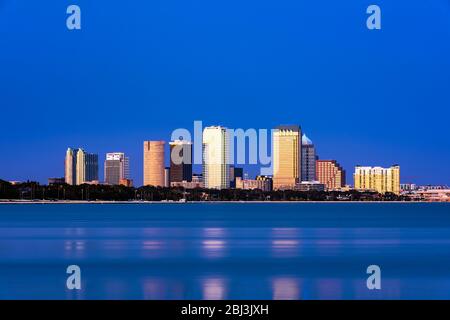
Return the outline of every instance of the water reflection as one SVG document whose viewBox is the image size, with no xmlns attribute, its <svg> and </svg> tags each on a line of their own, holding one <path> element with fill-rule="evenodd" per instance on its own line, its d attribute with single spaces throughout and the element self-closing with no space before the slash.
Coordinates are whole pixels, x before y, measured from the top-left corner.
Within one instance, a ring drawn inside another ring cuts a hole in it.
<svg viewBox="0 0 450 320">
<path fill-rule="evenodd" d="M 205 300 L 221 300 L 226 299 L 226 292 L 227 290 L 225 280 L 221 278 L 207 278 L 209 279 L 204 279 L 202 282 L 203 294 L 202 298 Z"/>
<path fill-rule="evenodd" d="M 202 242 L 203 256 L 207 258 L 220 258 L 225 256 L 226 242 L 227 241 L 221 240 L 203 240 Z"/>
<path fill-rule="evenodd" d="M 0 213 L 0 298 L 114 299 L 357 299 L 450 298 L 450 220 L 447 207 L 435 214 L 435 209 L 415 212 L 415 221 L 402 219 L 412 210 L 402 206 L 391 212 L 375 204 L 363 208 L 367 211 L 374 210 L 370 216 L 378 216 L 375 222 L 364 217 L 357 205 L 328 205 L 325 210 L 319 205 L 269 205 L 190 205 L 179 212 L 174 209 L 179 207 L 160 205 L 144 206 L 7 206 L 11 213 L 5 216 Z M 81 265 L 83 290 L 68 292 L 65 287 L 66 269 L 69 264 Z M 382 291 L 368 290 L 366 286 L 366 269 L 369 264 L 379 264 L 382 269 Z M 431 221 L 440 221 L 430 227 L 423 226 Z M 60 210 L 67 210 L 67 214 L 60 215 Z M 399 211 L 398 219 L 390 220 Z M 29 210 L 36 210 L 31 216 Z"/>
<path fill-rule="evenodd" d="M 300 283 L 298 279 L 294 278 L 285 278 L 277 278 L 273 279 L 272 284 L 272 293 L 273 291 L 272 299 L 277 300 L 300 300 Z"/>
</svg>

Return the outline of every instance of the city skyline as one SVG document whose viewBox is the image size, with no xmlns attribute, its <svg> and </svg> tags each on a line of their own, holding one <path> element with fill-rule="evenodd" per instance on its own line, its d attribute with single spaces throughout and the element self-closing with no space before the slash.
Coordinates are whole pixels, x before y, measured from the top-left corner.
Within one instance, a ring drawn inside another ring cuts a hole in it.
<svg viewBox="0 0 450 320">
<path fill-rule="evenodd" d="M 82 4 L 87 19 L 80 33 L 67 31 L 65 9 L 48 3 L 30 3 L 23 5 L 5 1 L 1 9 L 0 27 L 3 31 L 0 56 L 3 68 L 0 77 L 3 135 L 0 139 L 0 178 L 8 180 L 34 180 L 44 183 L 47 178 L 65 170 L 60 154 L 69 146 L 82 146 L 99 154 L 119 150 L 129 155 L 133 168 L 132 179 L 142 185 L 142 141 L 149 139 L 168 139 L 172 128 L 181 127 L 189 128 L 194 120 L 200 119 L 206 124 L 219 124 L 232 128 L 270 128 L 281 123 L 300 123 L 323 159 L 337 159 L 347 171 L 347 180 L 351 181 L 351 169 L 358 164 L 387 166 L 401 162 L 403 181 L 421 184 L 449 184 L 450 143 L 446 127 L 449 115 L 450 57 L 448 2 L 439 1 L 433 6 L 416 1 L 409 3 L 381 1 L 386 13 L 383 17 L 383 29 L 378 32 L 367 31 L 365 7 L 355 3 L 331 3 L 287 1 L 282 7 L 267 1 L 231 2 L 226 6 L 201 0 L 194 7 L 181 2 L 175 6 L 157 0 L 140 4 L 139 9 L 129 2 L 108 9 L 108 15 L 103 15 L 102 4 L 93 2 Z M 62 119 L 72 119 L 80 111 L 82 116 L 74 126 L 63 125 Z M 122 17 L 124 23 L 110 24 L 111 19 Z M 250 167 L 245 170 L 255 177 L 257 169 Z"/>
<path fill-rule="evenodd" d="M 347 190 L 352 187 L 356 190 L 375 190 L 380 193 L 390 192 L 400 195 L 400 165 L 393 165 L 389 168 L 355 166 L 353 177 L 353 185 L 346 183 L 345 169 L 335 160 L 320 159 L 311 140 L 303 133 L 299 125 L 281 125 L 272 130 L 269 137 L 272 144 L 270 155 L 267 159 L 267 150 L 257 150 L 268 146 L 260 141 L 267 137 L 267 131 L 259 131 L 259 141 L 255 130 L 232 129 L 221 126 L 198 127 L 198 122 L 194 125 L 200 133 L 201 140 L 197 142 L 198 137 L 191 141 L 191 133 L 182 128 L 175 129 L 171 135 L 181 138 L 169 142 L 169 158 L 166 160 L 165 141 L 144 141 L 143 157 L 144 165 L 143 186 L 169 187 L 173 185 L 187 188 L 202 187 L 209 189 L 226 189 L 230 188 L 249 189 L 299 190 L 304 191 L 315 190 L 324 191 Z M 52 178 L 55 182 L 62 180 L 69 184 L 102 183 L 98 179 L 98 154 L 87 154 L 82 148 L 76 149 L 69 148 L 66 153 L 64 179 Z M 104 184 L 132 186 L 134 182 L 129 179 L 129 159 L 123 152 L 106 153 L 104 165 Z M 255 179 L 249 179 L 248 173 L 243 174 L 243 169 L 235 167 L 236 161 L 242 165 L 239 161 L 248 158 L 249 164 L 256 159 L 262 160 L 260 172 L 268 172 L 267 164 L 272 171 L 269 175 L 257 175 Z M 192 183 L 194 176 L 200 176 L 192 172 L 192 164 L 198 162 L 192 150 L 201 146 L 202 180 Z M 164 166 L 169 161 L 170 167 Z M 241 170 L 238 176 L 236 170 Z"/>
<path fill-rule="evenodd" d="M 66 151 L 64 179 L 68 184 L 80 184 L 84 182 L 93 182 L 109 184 L 125 184 L 165 186 L 168 178 L 173 177 L 171 168 L 176 167 L 177 177 L 175 180 L 169 179 L 169 183 L 174 182 L 191 181 L 193 175 L 204 174 L 204 162 L 200 165 L 201 169 L 196 171 L 192 170 L 193 156 L 193 143 L 190 141 L 176 140 L 167 142 L 163 140 L 156 141 L 144 141 L 144 150 L 143 157 L 144 166 L 143 181 L 145 181 L 145 171 L 146 163 L 149 168 L 154 166 L 157 161 L 157 169 L 151 169 L 146 171 L 152 171 L 151 175 L 160 175 L 156 178 L 154 176 L 152 181 L 156 179 L 161 182 L 136 183 L 134 179 L 130 179 L 130 172 L 135 171 L 130 169 L 130 162 L 129 157 L 122 152 L 106 152 L 103 170 L 99 169 L 98 153 L 87 153 L 84 148 L 70 148 Z M 388 170 L 378 164 L 374 165 L 370 163 L 365 166 L 358 164 L 354 166 L 354 170 L 346 170 L 340 166 L 337 160 L 332 160 L 322 159 L 316 151 L 316 147 L 308 137 L 301 130 L 300 126 L 294 125 L 287 126 L 278 126 L 272 131 L 272 136 L 269 140 L 275 143 L 271 156 L 274 163 L 277 161 L 275 142 L 280 140 L 276 137 L 281 132 L 297 132 L 295 138 L 296 143 L 301 148 L 298 152 L 296 163 L 298 167 L 297 177 L 292 177 L 296 181 L 291 187 L 300 182 L 319 182 L 324 184 L 327 189 L 331 190 L 349 185 L 354 187 L 354 178 L 358 168 L 370 168 Z M 340 171 L 338 179 L 330 186 L 328 181 L 324 181 L 319 164 L 324 163 L 335 167 Z M 123 162 L 120 166 L 118 182 L 112 183 L 108 181 L 107 172 L 107 162 L 113 160 L 119 160 Z M 182 148 L 175 150 L 176 154 L 181 156 L 184 162 L 188 158 L 189 165 L 183 164 L 175 166 L 171 157 L 175 147 Z M 224 171 L 228 177 L 224 181 L 231 182 L 229 178 L 231 174 L 230 169 L 234 167 L 235 163 L 233 158 Z M 202 139 L 205 137 L 205 131 L 212 129 L 216 129 L 223 130 L 224 134 L 228 128 L 221 126 L 204 127 Z M 146 155 L 150 149 L 150 145 L 157 146 L 157 156 L 155 161 L 155 155 Z M 412 181 L 405 181 L 401 179 L 398 184 L 418 183 Z M 314 158 L 314 164 L 306 164 L 301 161 L 310 160 Z M 312 179 L 310 169 L 318 167 Z M 57 174 L 47 177 L 47 180 L 53 178 L 58 179 L 58 175 Z M 242 170 L 249 165 L 245 164 L 236 168 Z M 105 173 L 102 180 L 99 176 L 99 170 Z M 187 157 L 182 155 L 187 151 L 186 146 L 189 146 L 189 151 Z M 224 154 L 228 160 L 229 149 L 227 149 Z M 72 167 L 77 169 L 69 169 L 68 164 L 73 161 Z M 168 159 L 165 155 L 167 146 L 169 148 Z M 255 173 L 252 177 L 256 178 L 262 174 Z M 203 158 L 205 149 L 204 141 L 202 140 L 203 147 Z M 222 142 L 228 146 L 228 138 Z M 351 174 L 351 179 L 347 178 L 346 173 Z M 220 188 L 227 188 L 231 185 L 224 185 Z M 245 177 L 250 174 L 245 170 Z M 265 166 L 258 164 L 259 168 Z M 246 149 L 251 148 L 246 144 Z M 80 168 L 80 163 L 85 163 Z M 389 165 L 390 168 L 397 165 Z M 181 173 L 182 178 L 178 177 Z M 152 179 L 147 178 L 149 182 Z M 13 179 L 10 181 L 19 181 Z M 87 169 L 87 173 L 83 172 Z M 308 172 L 305 177 L 305 172 Z"/>
</svg>

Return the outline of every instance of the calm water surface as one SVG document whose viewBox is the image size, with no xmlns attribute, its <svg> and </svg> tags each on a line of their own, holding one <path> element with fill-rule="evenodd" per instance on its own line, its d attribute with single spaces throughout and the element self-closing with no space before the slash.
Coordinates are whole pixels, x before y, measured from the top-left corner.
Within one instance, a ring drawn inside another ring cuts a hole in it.
<svg viewBox="0 0 450 320">
<path fill-rule="evenodd" d="M 344 203 L 291 203 L 243 204 L 225 203 L 221 204 L 50 204 L 0 205 L 0 299 L 450 299 L 450 204 Z M 66 267 L 71 264 L 80 265 L 82 272 L 82 290 L 75 292 L 66 289 Z M 382 273 L 382 289 L 378 291 L 366 289 L 366 267 L 372 264 L 380 265 Z"/>
</svg>

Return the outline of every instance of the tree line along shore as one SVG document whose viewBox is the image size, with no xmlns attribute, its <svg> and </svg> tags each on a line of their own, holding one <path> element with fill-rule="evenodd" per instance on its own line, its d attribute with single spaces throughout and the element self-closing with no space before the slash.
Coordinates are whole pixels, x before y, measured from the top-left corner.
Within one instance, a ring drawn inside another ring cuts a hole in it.
<svg viewBox="0 0 450 320">
<path fill-rule="evenodd" d="M 287 190 L 265 191 L 257 189 L 252 190 L 240 189 L 221 189 L 223 190 L 201 188 L 189 189 L 178 187 L 167 188 L 147 186 L 141 187 L 131 187 L 116 185 L 75 185 L 61 184 L 41 185 L 36 182 L 27 182 L 16 184 L 0 180 L 0 199 L 9 200 L 38 200 L 61 201 L 67 200 L 80 201 L 193 201 L 410 201 L 409 197 L 398 195 L 391 193 L 382 194 L 370 191 L 359 192 L 354 190 L 346 191 L 305 191 Z"/>
</svg>

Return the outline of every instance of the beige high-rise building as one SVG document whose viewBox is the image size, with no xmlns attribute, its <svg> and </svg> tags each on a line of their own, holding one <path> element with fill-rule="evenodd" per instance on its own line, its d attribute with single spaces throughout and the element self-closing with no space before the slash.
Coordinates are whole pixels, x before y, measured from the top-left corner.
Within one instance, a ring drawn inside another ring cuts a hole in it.
<svg viewBox="0 0 450 320">
<path fill-rule="evenodd" d="M 68 148 L 66 152 L 65 161 L 65 183 L 66 183 L 70 185 L 75 185 L 76 183 L 76 153 L 72 148 Z"/>
<path fill-rule="evenodd" d="M 165 141 L 144 141 L 144 163 L 143 182 L 144 186 L 150 185 L 153 186 L 159 186 L 164 187 L 165 183 Z"/>
<path fill-rule="evenodd" d="M 380 193 L 384 193 L 389 192 L 397 194 L 400 194 L 400 166 L 394 165 L 389 168 L 375 167 L 370 167 L 356 166 L 354 176 L 354 185 L 355 189 L 360 190 L 369 190 L 376 191 Z"/>
<path fill-rule="evenodd" d="M 297 183 L 301 182 L 301 138 L 302 136 L 300 126 L 280 126 L 275 129 L 273 136 L 273 189 L 294 189 Z"/>
<path fill-rule="evenodd" d="M 206 127 L 203 132 L 203 171 L 204 187 L 207 188 L 222 189 L 229 188 L 230 184 L 229 173 L 230 175 L 229 162 L 229 139 L 227 129 L 220 126 L 212 126 L 210 127 Z"/>
<path fill-rule="evenodd" d="M 85 152 L 82 148 L 75 149 L 69 148 L 66 152 L 65 163 L 65 183 L 72 185 L 79 185 L 90 182 L 94 181 L 98 181 L 98 154 L 92 154 Z"/>
</svg>

